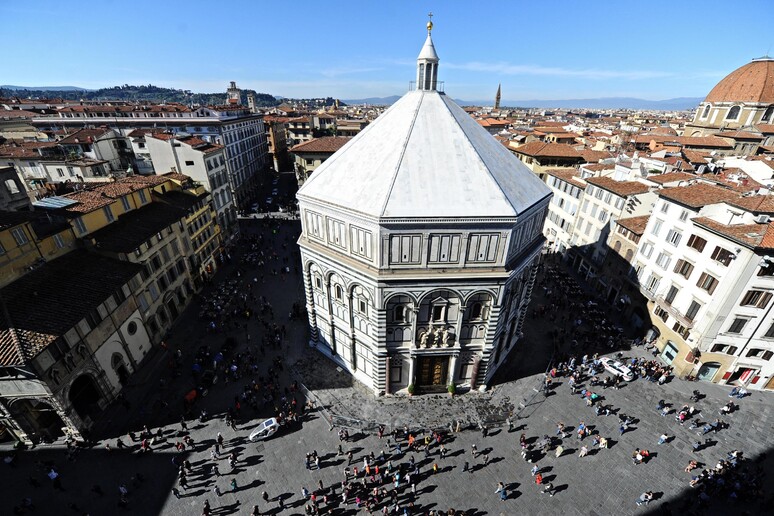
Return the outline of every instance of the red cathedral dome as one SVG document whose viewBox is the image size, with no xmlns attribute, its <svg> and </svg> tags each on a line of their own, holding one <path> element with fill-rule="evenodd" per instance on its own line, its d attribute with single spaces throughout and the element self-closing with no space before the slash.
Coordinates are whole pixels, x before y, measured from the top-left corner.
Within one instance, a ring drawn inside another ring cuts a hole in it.
<svg viewBox="0 0 774 516">
<path fill-rule="evenodd" d="M 774 58 L 766 57 L 756 59 L 730 73 L 715 86 L 706 97 L 705 102 L 715 103 L 720 102 L 735 102 L 774 103 Z"/>
</svg>

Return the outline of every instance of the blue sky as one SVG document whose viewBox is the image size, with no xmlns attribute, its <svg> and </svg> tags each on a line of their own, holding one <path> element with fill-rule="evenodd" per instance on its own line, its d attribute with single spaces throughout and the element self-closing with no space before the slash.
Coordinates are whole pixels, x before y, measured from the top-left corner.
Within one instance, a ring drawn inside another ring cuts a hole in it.
<svg viewBox="0 0 774 516">
<path fill-rule="evenodd" d="M 224 91 L 230 79 L 241 87 L 288 97 L 330 96 L 345 99 L 403 94 L 414 77 L 415 61 L 426 35 L 427 12 L 434 12 L 433 40 L 441 60 L 438 79 L 446 82 L 446 92 L 463 100 L 492 99 L 500 82 L 505 100 L 588 98 L 619 96 L 646 98 L 703 97 L 722 77 L 757 56 L 774 53 L 773 0 L 608 2 L 599 0 L 523 1 L 294 0 L 290 2 L 243 0 L 169 2 L 162 0 L 24 1 L 0 0 L 4 47 L 0 70 L 0 84 L 35 85 L 71 85 L 93 88 L 123 84 L 152 84 L 204 92 Z"/>
</svg>

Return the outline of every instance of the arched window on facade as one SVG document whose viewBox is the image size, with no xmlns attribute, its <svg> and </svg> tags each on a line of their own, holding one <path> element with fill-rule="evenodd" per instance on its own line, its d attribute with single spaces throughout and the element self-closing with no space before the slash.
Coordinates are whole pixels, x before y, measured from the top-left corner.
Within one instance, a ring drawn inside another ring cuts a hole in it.
<svg viewBox="0 0 774 516">
<path fill-rule="evenodd" d="M 621 248 L 621 243 L 620 241 L 616 241 L 614 245 L 614 250 L 617 252 L 619 252 Z"/>
<path fill-rule="evenodd" d="M 406 307 L 403 305 L 397 305 L 394 309 L 394 320 L 397 322 L 405 322 L 406 320 Z"/>
<path fill-rule="evenodd" d="M 739 117 L 740 111 L 741 110 L 740 106 L 733 106 L 728 112 L 727 117 L 726 115 L 726 120 L 735 120 Z"/>
<path fill-rule="evenodd" d="M 482 314 L 482 304 L 477 302 L 472 305 L 471 312 L 471 319 L 480 319 Z"/>
<path fill-rule="evenodd" d="M 707 104 L 704 109 L 701 118 L 703 118 L 704 119 L 708 117 L 710 111 L 711 105 L 709 104 Z"/>
<path fill-rule="evenodd" d="M 340 285 L 336 285 L 334 291 L 336 300 L 342 300 L 343 296 L 343 292 L 341 287 Z"/>
<path fill-rule="evenodd" d="M 768 107 L 765 111 L 761 120 L 761 122 L 770 122 L 768 123 L 774 122 L 774 105 Z"/>
</svg>

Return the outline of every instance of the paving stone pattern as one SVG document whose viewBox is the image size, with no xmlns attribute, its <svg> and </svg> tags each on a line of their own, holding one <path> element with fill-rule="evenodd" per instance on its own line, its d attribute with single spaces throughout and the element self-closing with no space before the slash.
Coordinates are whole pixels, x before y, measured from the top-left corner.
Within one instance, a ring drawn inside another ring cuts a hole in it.
<svg viewBox="0 0 774 516">
<path fill-rule="evenodd" d="M 271 300 L 280 321 L 287 326 L 288 336 L 281 349 L 269 349 L 267 357 L 282 356 L 287 366 L 281 380 L 288 385 L 295 371 L 326 407 L 309 415 L 298 430 L 284 432 L 263 443 L 250 443 L 246 436 L 272 411 L 245 411 L 246 417 L 232 431 L 221 418 L 188 422 L 188 433 L 197 444 L 183 456 L 193 463 L 187 490 L 176 486 L 173 443 L 180 438 L 180 400 L 191 382 L 184 374 L 161 389 L 159 379 L 167 376 L 165 352 L 150 357 L 126 389 L 132 410 L 113 405 L 103 413 L 95 431 L 100 443 L 79 453 L 74 461 L 67 460 L 61 443 L 20 453 L 14 465 L 0 464 L 3 493 L 0 512 L 8 515 L 23 496 L 30 496 L 38 508 L 29 514 L 134 514 L 199 515 L 206 498 L 217 515 L 249 515 L 254 504 L 269 514 L 304 514 L 301 488 L 316 489 L 319 480 L 326 489 L 341 483 L 346 458 L 335 454 L 340 441 L 324 415 L 329 414 L 415 428 L 446 426 L 453 419 L 475 422 L 484 419 L 501 419 L 527 399 L 517 430 L 509 432 L 505 426 L 494 427 L 485 439 L 478 429 L 449 434 L 447 459 L 441 459 L 435 448 L 427 459 L 422 452 L 412 453 L 421 469 L 416 505 L 423 511 L 454 508 L 472 515 L 503 514 L 628 515 L 659 511 L 669 501 L 673 513 L 690 513 L 681 507 L 690 476 L 682 470 L 693 456 L 710 466 L 736 447 L 753 459 L 774 447 L 772 396 L 758 392 L 740 402 L 740 411 L 725 417 L 731 427 L 711 436 L 718 443 L 696 454 L 690 449 L 696 434 L 670 417 L 661 417 L 654 406 L 662 398 L 678 407 L 687 402 L 691 391 L 699 387 L 708 397 L 697 404 L 700 420 L 711 419 L 728 399 L 726 387 L 675 380 L 663 386 L 639 380 L 621 389 L 600 391 L 606 402 L 639 419 L 634 429 L 619 437 L 616 417 L 596 417 L 577 395 L 572 396 L 564 379 L 558 379 L 553 396 L 533 395 L 551 348 L 544 334 L 554 323 L 546 320 L 528 320 L 524 344 L 512 355 L 509 374 L 518 375 L 519 369 L 533 372 L 525 377 L 501 383 L 488 392 L 454 396 L 376 397 L 352 384 L 351 380 L 308 346 L 305 321 L 281 321 L 302 294 L 297 273 L 287 275 L 268 275 L 259 290 Z M 558 490 L 554 497 L 542 495 L 519 451 L 519 435 L 523 432 L 532 441 L 553 434 L 558 420 L 573 428 L 582 421 L 610 440 L 612 447 L 578 458 L 579 443 L 572 436 L 564 441 L 565 454 L 558 458 L 551 454 L 535 462 Z M 202 343 L 219 346 L 225 335 L 205 335 L 195 307 L 189 308 L 174 331 L 170 349 L 181 348 L 187 359 Z M 104 448 L 128 430 L 138 431 L 145 424 L 163 427 L 167 441 L 148 454 Z M 387 440 L 353 431 L 344 451 L 352 451 L 355 465 L 361 468 L 364 455 L 388 450 Z M 244 382 L 218 383 L 197 408 L 220 414 L 232 401 Z M 736 514 L 746 510 L 760 512 L 761 506 L 714 501 L 711 509 L 701 514 Z M 252 231 L 264 231 L 280 242 L 293 240 L 298 223 L 286 223 L 276 234 L 262 229 L 262 221 L 243 223 Z M 210 454 L 218 431 L 227 439 L 217 464 L 221 477 L 214 476 Z M 59 468 L 64 491 L 54 490 L 45 474 L 51 462 Z M 648 464 L 632 465 L 631 453 L 637 446 L 654 452 Z M 635 499 L 646 489 L 661 495 L 648 507 L 636 508 Z M 305 469 L 303 456 L 315 449 L 321 457 L 321 469 Z M 124 482 L 129 490 L 129 507 L 117 508 L 118 486 Z M 247 326 L 252 345 L 260 341 L 261 331 L 256 321 Z M 225 456 L 235 450 L 240 455 L 236 470 L 231 472 Z M 495 491 L 499 481 L 504 483 L 509 497 L 503 502 Z M 405 487 L 399 492 L 402 507 L 414 498 Z M 656 441 L 663 431 L 676 438 L 660 447 Z M 353 502 L 332 514 L 357 514 Z M 402 454 L 391 457 L 395 464 L 409 460 L 404 442 Z M 233 273 L 235 263 L 219 273 L 218 280 Z M 239 276 L 242 282 L 258 272 L 250 269 Z M 102 486 L 103 496 L 91 491 L 94 483 Z M 475 443 L 482 454 L 474 458 L 470 450 Z M 536 288 L 536 303 L 548 303 Z M 230 492 L 230 480 L 236 479 L 237 491 Z M 268 504 L 261 499 L 263 490 L 271 497 Z M 172 487 L 178 488 L 182 498 L 173 497 Z M 40 482 L 40 487 L 31 486 L 29 476 Z M 439 473 L 431 474 L 433 462 L 439 465 Z M 279 510 L 278 496 L 283 498 L 285 510 Z M 230 333 L 240 339 L 244 328 Z M 770 487 L 762 503 L 771 499 Z M 626 356 L 645 352 L 637 348 Z M 212 492 L 217 485 L 223 496 Z M 472 467 L 463 472 L 465 461 Z M 763 463 L 770 471 L 771 460 Z"/>
</svg>

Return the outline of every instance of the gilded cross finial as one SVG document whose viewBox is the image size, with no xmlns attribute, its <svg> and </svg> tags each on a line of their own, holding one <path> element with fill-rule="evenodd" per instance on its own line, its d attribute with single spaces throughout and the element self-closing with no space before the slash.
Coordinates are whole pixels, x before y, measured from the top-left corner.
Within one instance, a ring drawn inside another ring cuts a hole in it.
<svg viewBox="0 0 774 516">
<path fill-rule="evenodd" d="M 433 27 L 432 19 L 433 15 L 432 11 L 428 13 L 429 20 L 427 24 L 428 35 L 432 31 Z"/>
</svg>

